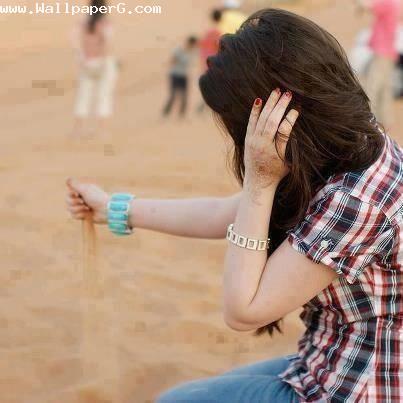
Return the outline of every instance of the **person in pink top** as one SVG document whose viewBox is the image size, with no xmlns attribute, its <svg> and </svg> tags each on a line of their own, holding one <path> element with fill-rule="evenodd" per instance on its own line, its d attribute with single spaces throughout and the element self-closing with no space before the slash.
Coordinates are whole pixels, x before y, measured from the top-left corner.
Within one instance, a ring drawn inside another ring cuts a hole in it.
<svg viewBox="0 0 403 403">
<path fill-rule="evenodd" d="M 201 39 L 199 44 L 200 48 L 200 53 L 201 61 L 203 69 L 203 74 L 207 69 L 207 61 L 208 57 L 213 56 L 218 52 L 219 42 L 222 32 L 219 30 L 218 25 L 222 18 L 222 12 L 217 9 L 212 11 L 211 16 L 212 25 Z"/>
<path fill-rule="evenodd" d="M 200 55 L 201 67 L 202 71 L 201 74 L 204 74 L 208 68 L 207 61 L 209 57 L 214 56 L 218 52 L 219 48 L 219 44 L 220 38 L 223 34 L 220 30 L 218 26 L 222 18 L 222 11 L 217 9 L 216 9 L 211 12 L 211 18 L 212 24 L 206 32 L 199 42 Z M 198 108 L 198 112 L 203 112 L 206 103 L 202 100 Z"/>
<path fill-rule="evenodd" d="M 400 14 L 400 0 L 358 0 L 361 6 L 369 10 L 373 14 L 374 18 L 371 36 L 369 45 L 373 53 L 373 59 L 369 68 L 367 79 L 367 92 L 372 104 L 372 108 L 379 121 L 387 128 L 393 123 L 393 108 L 392 103 L 393 99 L 392 80 L 393 70 L 398 57 L 396 46 L 396 39 Z"/>
</svg>

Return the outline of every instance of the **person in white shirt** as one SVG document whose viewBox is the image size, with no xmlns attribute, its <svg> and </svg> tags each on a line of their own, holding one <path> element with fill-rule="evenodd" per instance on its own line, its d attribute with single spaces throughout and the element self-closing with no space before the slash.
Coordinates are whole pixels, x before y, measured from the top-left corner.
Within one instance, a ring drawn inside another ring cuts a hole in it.
<svg viewBox="0 0 403 403">
<path fill-rule="evenodd" d="M 95 115 L 96 119 L 96 129 L 105 136 L 107 128 L 107 123 L 113 112 L 113 97 L 117 76 L 117 63 L 111 52 L 112 25 L 109 19 L 105 13 L 96 12 L 80 23 L 76 38 L 79 62 L 79 79 L 75 107 L 75 125 L 73 133 L 77 136 L 81 136 L 85 130 L 85 124 L 92 111 Z M 99 8 L 106 5 L 105 0 L 92 0 L 91 5 Z"/>
</svg>

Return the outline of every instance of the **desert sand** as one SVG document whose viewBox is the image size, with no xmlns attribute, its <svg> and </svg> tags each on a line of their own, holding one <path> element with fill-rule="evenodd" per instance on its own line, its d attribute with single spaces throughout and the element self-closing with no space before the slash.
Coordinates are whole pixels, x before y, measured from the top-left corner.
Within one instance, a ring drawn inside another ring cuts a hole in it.
<svg viewBox="0 0 403 403">
<path fill-rule="evenodd" d="M 66 15 L 20 16 L 0 15 L 2 36 L 0 102 L 2 133 L 0 141 L 0 179 L 2 194 L 0 201 L 0 394 L 2 403 L 37 403 L 148 402 L 164 389 L 178 382 L 217 374 L 234 366 L 294 352 L 302 329 L 297 312 L 284 320 L 284 335 L 256 337 L 252 334 L 237 333 L 225 327 L 220 308 L 222 263 L 226 245 L 224 241 L 204 241 L 178 238 L 142 231 L 127 239 L 115 238 L 103 227 L 97 229 L 97 248 L 95 270 L 88 279 L 83 272 L 82 224 L 70 220 L 64 205 L 66 177 L 71 176 L 98 183 L 110 191 L 130 191 L 141 197 L 187 197 L 205 195 L 227 195 L 238 189 L 227 166 L 228 143 L 208 113 L 197 115 L 194 111 L 200 99 L 195 84 L 191 90 L 191 113 L 184 122 L 174 116 L 164 121 L 159 116 L 167 91 L 165 72 L 171 49 L 190 33 L 198 33 L 206 26 L 207 12 L 216 4 L 216 0 L 160 0 L 164 13 L 159 16 L 115 16 L 115 50 L 122 64 L 117 95 L 117 107 L 111 130 L 114 153 L 105 155 L 103 139 L 89 138 L 79 141 L 70 139 L 76 71 L 70 36 L 75 18 Z M 325 1 L 305 1 L 285 2 L 287 7 L 309 16 L 335 34 L 346 48 L 350 48 L 355 33 L 370 20 L 354 16 L 351 0 Z M 395 104 L 398 121 L 392 135 L 402 143 L 402 105 Z M 250 1 L 245 5 L 250 12 L 257 4 L 264 5 L 265 1 Z"/>
</svg>

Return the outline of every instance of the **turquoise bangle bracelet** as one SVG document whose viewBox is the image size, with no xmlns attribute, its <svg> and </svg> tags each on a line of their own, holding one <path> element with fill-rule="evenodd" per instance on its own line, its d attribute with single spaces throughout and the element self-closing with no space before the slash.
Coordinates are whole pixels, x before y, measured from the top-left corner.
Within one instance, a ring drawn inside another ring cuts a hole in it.
<svg viewBox="0 0 403 403">
<path fill-rule="evenodd" d="M 107 215 L 108 223 L 108 227 L 112 233 L 119 236 L 130 235 L 133 231 L 129 224 L 129 219 L 130 203 L 135 197 L 130 194 L 121 193 L 112 194 L 112 196 L 108 204 Z"/>
</svg>

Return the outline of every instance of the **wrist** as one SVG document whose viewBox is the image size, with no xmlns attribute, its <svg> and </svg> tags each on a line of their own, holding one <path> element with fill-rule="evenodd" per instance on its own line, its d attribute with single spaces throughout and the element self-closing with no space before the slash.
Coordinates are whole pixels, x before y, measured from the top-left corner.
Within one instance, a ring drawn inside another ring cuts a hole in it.
<svg viewBox="0 0 403 403">
<path fill-rule="evenodd" d="M 244 178 L 243 185 L 243 190 L 249 194 L 263 198 L 272 194 L 274 194 L 282 178 L 264 177 L 266 178 L 257 178 L 246 174 Z"/>
<path fill-rule="evenodd" d="M 131 194 L 125 193 L 115 193 L 110 196 L 109 201 L 107 207 L 107 220 L 108 226 L 111 232 L 119 236 L 128 235 L 132 234 L 133 230 L 129 220 L 131 208 L 131 202 L 134 200 L 135 196 Z"/>
<path fill-rule="evenodd" d="M 128 222 L 130 227 L 133 228 L 137 228 L 141 227 L 139 220 L 139 216 L 140 218 L 141 216 L 139 213 L 139 199 L 136 198 L 132 200 L 130 204 Z"/>
<path fill-rule="evenodd" d="M 100 223 L 103 224 L 107 224 L 108 222 L 108 206 L 111 198 L 109 194 L 108 195 L 105 199 L 100 210 Z"/>
<path fill-rule="evenodd" d="M 105 195 L 107 196 L 100 198 L 102 199 L 93 204 L 92 211 L 92 216 L 94 223 L 101 225 L 105 225 L 108 224 L 108 206 L 110 199 L 110 195 Z"/>
</svg>

